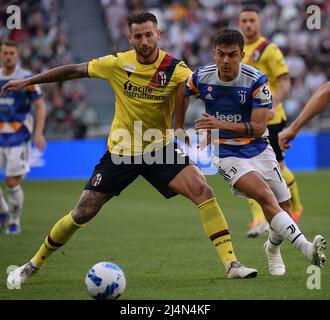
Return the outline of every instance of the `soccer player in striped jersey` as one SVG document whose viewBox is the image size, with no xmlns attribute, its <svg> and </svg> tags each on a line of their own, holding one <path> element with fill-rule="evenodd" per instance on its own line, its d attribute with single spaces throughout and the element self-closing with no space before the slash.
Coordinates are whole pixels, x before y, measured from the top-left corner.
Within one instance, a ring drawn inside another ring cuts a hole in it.
<svg viewBox="0 0 330 320">
<path fill-rule="evenodd" d="M 6 166 L 5 172 L 8 195 L 8 202 L 6 201 L 0 187 L 0 230 L 3 229 L 9 217 L 8 227 L 6 233 L 11 235 L 15 235 L 21 233 L 20 221 L 24 199 L 24 194 L 21 185 L 22 180 L 29 170 L 28 158 L 30 143 L 34 125 L 33 126 L 32 105 L 36 106 L 36 124 L 33 136 L 35 143 L 39 150 L 44 149 L 45 141 L 43 135 L 43 131 L 46 114 L 46 110 L 39 86 L 31 85 L 14 92 L 11 92 L 8 96 L 0 98 L 0 171 Z M 23 79 L 31 76 L 32 73 L 18 66 L 19 52 L 17 44 L 11 41 L 5 41 L 1 44 L 0 51 L 0 59 L 2 63 L 0 70 L 0 88 L 10 80 L 19 79 Z"/>
<path fill-rule="evenodd" d="M 203 118 L 196 120 L 196 130 L 211 130 L 211 140 L 214 146 L 214 155 L 213 160 L 220 173 L 231 186 L 235 196 L 246 196 L 257 201 L 262 208 L 270 227 L 269 237 L 264 246 L 268 259 L 269 273 L 278 276 L 285 274 L 285 267 L 280 252 L 280 245 L 283 240 L 288 240 L 310 261 L 314 264 L 320 266 L 325 262 L 325 239 L 319 235 L 315 236 L 313 243 L 308 241 L 290 216 L 290 192 L 283 178 L 273 150 L 270 146 L 267 136 L 267 122 L 272 104 L 271 93 L 267 77 L 261 72 L 251 66 L 241 63 L 244 56 L 244 40 L 242 34 L 235 30 L 224 30 L 216 36 L 214 43 L 214 53 L 215 65 L 203 67 L 195 71 L 189 78 L 186 85 L 186 96 L 194 95 L 204 102 L 206 110 Z M 187 107 L 187 98 L 181 104 L 181 113 L 184 114 Z"/>
<path fill-rule="evenodd" d="M 174 58 L 157 47 L 160 31 L 157 26 L 157 19 L 153 14 L 146 12 L 133 12 L 128 18 L 129 33 L 128 38 L 134 50 L 107 56 L 77 65 L 62 66 L 23 81 L 10 82 L 3 88 L 2 95 L 8 90 L 18 89 L 31 84 L 66 80 L 85 77 L 106 79 L 115 91 L 116 101 L 116 110 L 108 142 L 108 149 L 96 167 L 81 196 L 74 210 L 59 220 L 52 229 L 36 254 L 29 262 L 9 274 L 7 281 L 10 285 L 19 284 L 38 271 L 50 254 L 65 244 L 74 233 L 97 214 L 103 205 L 113 197 L 118 195 L 140 175 L 153 185 L 164 197 L 169 198 L 179 193 L 190 199 L 199 208 L 203 226 L 208 236 L 213 243 L 224 265 L 228 278 L 240 278 L 255 277 L 258 271 L 241 265 L 236 258 L 225 218 L 214 196 L 213 191 L 198 168 L 190 163 L 189 157 L 182 153 L 170 134 L 171 118 L 175 104 L 176 92 L 180 86 L 184 88 L 184 82 L 191 73 L 185 63 Z M 174 154 L 173 162 L 152 163 L 148 164 L 146 160 L 152 153 L 161 155 Z M 153 137 L 153 150 L 148 148 Z M 140 124 L 140 130 L 135 131 L 136 123 Z M 141 140 L 143 136 L 150 137 Z"/>
<path fill-rule="evenodd" d="M 282 174 L 290 190 L 291 194 L 292 217 L 297 224 L 302 214 L 303 208 L 300 198 L 297 182 L 293 173 L 285 164 L 284 157 L 284 153 L 281 149 L 278 143 L 278 133 L 285 127 L 287 118 L 282 103 L 283 100 L 290 90 L 290 82 L 289 71 L 282 53 L 275 43 L 269 41 L 260 35 L 261 27 L 260 15 L 258 9 L 252 8 L 244 8 L 239 15 L 239 26 L 244 35 L 245 41 L 243 62 L 252 66 L 264 73 L 268 77 L 273 97 L 273 107 L 271 117 L 268 122 L 269 138 L 270 142 L 280 166 Z M 248 236 L 254 237 L 268 230 L 268 226 L 261 208 L 253 199 L 248 199 L 252 213 L 253 219 L 248 232 Z"/>
</svg>

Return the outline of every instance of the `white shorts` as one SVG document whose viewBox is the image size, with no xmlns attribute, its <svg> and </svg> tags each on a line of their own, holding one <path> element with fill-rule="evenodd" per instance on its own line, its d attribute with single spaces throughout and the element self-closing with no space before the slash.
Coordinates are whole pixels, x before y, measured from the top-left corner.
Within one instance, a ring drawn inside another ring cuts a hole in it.
<svg viewBox="0 0 330 320">
<path fill-rule="evenodd" d="M 234 187 L 236 183 L 241 177 L 250 172 L 257 172 L 269 186 L 273 192 L 278 202 L 281 203 L 291 198 L 291 193 L 281 173 L 281 170 L 272 147 L 269 145 L 263 152 L 256 156 L 251 158 L 243 158 L 233 157 L 219 158 L 213 155 L 213 163 L 218 169 L 220 174 L 224 177 L 225 181 L 229 182 L 231 186 L 233 194 L 240 197 L 246 197 L 246 195 L 238 190 Z"/>
<path fill-rule="evenodd" d="M 28 159 L 29 153 L 30 143 L 25 143 L 19 146 L 9 147 L 0 147 L 0 170 L 1 172 L 5 166 L 6 168 L 5 175 L 8 177 L 23 176 L 30 171 L 30 167 L 28 163 Z"/>
</svg>

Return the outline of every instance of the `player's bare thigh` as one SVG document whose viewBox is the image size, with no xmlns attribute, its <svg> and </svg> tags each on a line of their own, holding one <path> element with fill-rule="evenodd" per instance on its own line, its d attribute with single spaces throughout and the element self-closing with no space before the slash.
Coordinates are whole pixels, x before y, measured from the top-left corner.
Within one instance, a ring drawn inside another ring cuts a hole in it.
<svg viewBox="0 0 330 320">
<path fill-rule="evenodd" d="M 214 195 L 212 188 L 208 185 L 206 180 L 204 176 L 200 170 L 194 165 L 189 165 L 177 174 L 175 178 L 170 181 L 169 186 L 172 189 L 176 192 L 183 195 L 188 198 L 192 201 L 197 205 L 215 196 Z"/>
<path fill-rule="evenodd" d="M 84 190 L 81 195 L 72 213 L 72 217 L 77 224 L 84 224 L 90 220 L 99 212 L 103 205 L 113 197 L 113 195 L 106 193 L 97 192 L 88 190 Z"/>
</svg>

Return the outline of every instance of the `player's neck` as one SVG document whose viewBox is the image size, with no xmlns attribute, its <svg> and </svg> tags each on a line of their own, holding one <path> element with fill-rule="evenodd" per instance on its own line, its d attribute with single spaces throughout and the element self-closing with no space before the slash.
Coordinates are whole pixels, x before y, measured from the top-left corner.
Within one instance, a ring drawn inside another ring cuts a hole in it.
<svg viewBox="0 0 330 320">
<path fill-rule="evenodd" d="M 136 57 L 137 61 L 141 64 L 152 64 L 156 62 L 159 56 L 159 50 L 157 47 L 156 50 L 147 58 L 145 58 L 137 54 Z"/>
<path fill-rule="evenodd" d="M 2 69 L 3 75 L 7 76 L 11 75 L 14 71 L 16 67 L 17 66 L 12 67 L 8 67 L 4 66 L 3 67 Z"/>
<path fill-rule="evenodd" d="M 238 69 L 238 72 L 230 76 L 221 75 L 220 71 L 218 72 L 218 76 L 221 81 L 224 82 L 230 82 L 237 78 L 240 72 Z"/>
<path fill-rule="evenodd" d="M 258 33 L 253 37 L 249 37 L 251 38 L 244 37 L 245 39 L 245 43 L 248 44 L 252 44 L 259 40 L 260 36 L 260 34 Z"/>
</svg>

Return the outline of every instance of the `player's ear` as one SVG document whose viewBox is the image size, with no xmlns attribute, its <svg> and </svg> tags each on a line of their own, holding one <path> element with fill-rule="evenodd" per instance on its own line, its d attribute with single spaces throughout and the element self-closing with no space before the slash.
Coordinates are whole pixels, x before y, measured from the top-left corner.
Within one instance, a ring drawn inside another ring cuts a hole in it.
<svg viewBox="0 0 330 320">
<path fill-rule="evenodd" d="M 130 32 L 127 34 L 127 37 L 130 44 L 131 45 L 132 45 L 131 42 L 132 36 Z"/>
<path fill-rule="evenodd" d="M 157 40 L 161 39 L 160 38 L 161 32 L 159 28 L 157 28 Z"/>
<path fill-rule="evenodd" d="M 242 60 L 243 60 L 245 56 L 245 52 L 243 50 L 242 55 Z"/>
</svg>

